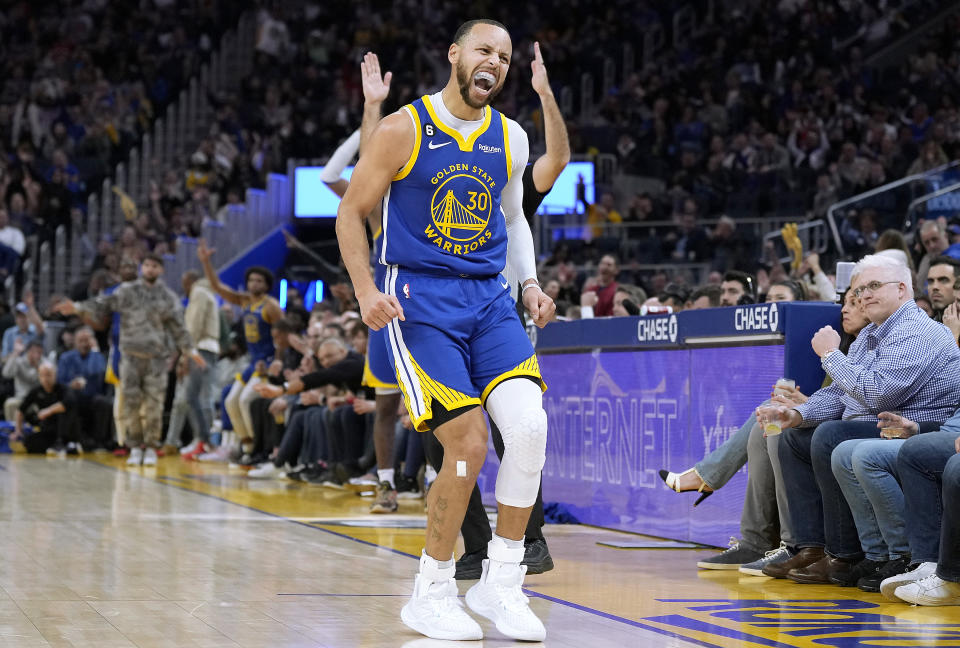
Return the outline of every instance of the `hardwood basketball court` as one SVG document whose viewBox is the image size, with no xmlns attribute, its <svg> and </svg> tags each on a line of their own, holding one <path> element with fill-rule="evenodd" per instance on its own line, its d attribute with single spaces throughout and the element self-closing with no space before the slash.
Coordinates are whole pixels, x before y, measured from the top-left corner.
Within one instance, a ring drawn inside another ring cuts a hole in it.
<svg viewBox="0 0 960 648">
<path fill-rule="evenodd" d="M 483 619 L 484 642 L 445 642 L 423 638 L 400 623 L 399 610 L 410 592 L 425 523 L 422 500 L 402 501 L 399 515 L 369 516 L 369 501 L 350 493 L 297 482 L 248 480 L 241 470 L 165 457 L 156 468 L 127 469 L 121 460 L 106 455 L 64 459 L 0 455 L 0 646 L 195 647 L 399 647 L 532 645 L 508 641 Z M 619 549 L 600 544 L 658 540 L 581 525 L 550 525 L 544 530 L 557 568 L 525 580 L 532 607 L 548 627 L 546 646 L 672 646 L 748 647 L 960 646 L 960 608 L 920 608 L 886 602 L 881 596 L 847 588 L 807 586 L 730 572 L 697 570 L 695 562 L 715 549 Z M 678 495 L 677 507 L 692 504 Z"/>
</svg>

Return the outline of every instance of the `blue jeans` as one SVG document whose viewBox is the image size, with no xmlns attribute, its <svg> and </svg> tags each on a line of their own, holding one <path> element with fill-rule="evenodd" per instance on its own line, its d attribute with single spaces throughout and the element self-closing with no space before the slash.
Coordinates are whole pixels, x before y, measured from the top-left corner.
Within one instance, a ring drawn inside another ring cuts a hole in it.
<svg viewBox="0 0 960 648">
<path fill-rule="evenodd" d="M 912 437 L 904 442 L 898 454 L 897 467 L 905 498 L 905 516 L 908 536 L 913 562 L 936 562 L 940 551 L 941 521 L 945 516 L 943 503 L 947 493 L 941 494 L 941 483 L 945 484 L 945 468 L 948 462 L 956 453 L 954 443 L 959 433 L 950 431 L 938 431 Z M 953 499 L 953 507 L 957 506 L 958 500 Z"/>
<path fill-rule="evenodd" d="M 323 406 L 296 407 L 289 419 L 274 462 L 277 467 L 281 467 L 285 464 L 294 465 L 298 464 L 311 465 L 326 458 L 326 434 L 325 415 L 327 408 Z"/>
<path fill-rule="evenodd" d="M 764 437 L 762 427 L 757 422 L 755 415 L 751 414 L 745 423 L 719 447 L 704 457 L 695 467 L 699 475 L 714 491 L 725 485 L 746 462 L 748 466 L 748 479 L 741 519 L 741 543 L 758 553 L 776 546 L 779 539 L 793 547 L 795 541 L 789 523 L 789 505 L 783 485 L 777 449 L 779 442 L 779 436 Z"/>
<path fill-rule="evenodd" d="M 937 574 L 942 579 L 954 582 L 960 582 L 960 454 L 954 454 L 947 462 L 943 475 L 943 503 L 944 511 Z"/>
<path fill-rule="evenodd" d="M 209 437 L 214 418 L 213 397 L 214 399 L 215 366 L 217 359 L 217 354 L 204 350 L 198 350 L 206 363 L 206 367 L 201 369 L 193 363 L 185 385 L 188 409 L 187 413 L 189 422 L 197 438 L 205 443 L 209 443 Z"/>
<path fill-rule="evenodd" d="M 859 536 L 848 504 L 832 471 L 831 458 L 834 448 L 847 439 L 862 438 L 876 438 L 879 433 L 875 422 L 847 421 L 825 421 L 813 430 L 806 428 L 795 428 L 784 430 L 780 438 L 779 455 L 785 487 L 790 501 L 789 514 L 797 548 L 823 547 L 832 557 L 854 559 L 862 555 Z"/>
<path fill-rule="evenodd" d="M 186 384 L 184 379 L 176 383 L 175 393 L 170 412 L 167 436 L 164 442 L 166 445 L 179 446 L 180 444 L 183 426 L 187 419 L 188 413 L 187 395 L 185 389 Z"/>
<path fill-rule="evenodd" d="M 751 430 L 757 422 L 755 415 L 751 414 L 742 427 L 717 448 L 708 454 L 695 465 L 696 472 L 713 491 L 721 488 L 746 464 L 748 457 L 748 442 Z"/>
<path fill-rule="evenodd" d="M 840 443 L 832 453 L 832 471 L 852 512 L 859 535 L 861 546 L 868 559 L 875 561 L 892 560 L 911 554 L 904 517 L 904 495 L 897 478 L 896 466 L 898 453 L 904 441 L 896 439 L 852 439 Z"/>
</svg>

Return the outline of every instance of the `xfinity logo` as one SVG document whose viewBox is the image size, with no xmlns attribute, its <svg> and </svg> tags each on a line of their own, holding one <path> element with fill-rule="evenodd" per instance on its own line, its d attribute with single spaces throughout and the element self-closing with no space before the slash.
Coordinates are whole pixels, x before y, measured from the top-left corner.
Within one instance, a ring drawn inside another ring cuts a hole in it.
<svg viewBox="0 0 960 648">
<path fill-rule="evenodd" d="M 637 333 L 638 341 L 642 342 L 651 341 L 668 341 L 675 344 L 677 337 L 678 330 L 676 314 L 665 317 L 643 318 L 638 321 L 638 329 Z"/>
<path fill-rule="evenodd" d="M 502 151 L 501 147 L 496 147 L 488 146 L 484 144 L 479 144 L 478 146 L 481 151 L 485 153 L 501 153 Z"/>
<path fill-rule="evenodd" d="M 772 303 L 768 306 L 758 306 L 739 308 L 735 310 L 735 329 L 738 331 L 765 331 L 776 332 L 779 322 L 779 315 L 776 303 Z"/>
</svg>

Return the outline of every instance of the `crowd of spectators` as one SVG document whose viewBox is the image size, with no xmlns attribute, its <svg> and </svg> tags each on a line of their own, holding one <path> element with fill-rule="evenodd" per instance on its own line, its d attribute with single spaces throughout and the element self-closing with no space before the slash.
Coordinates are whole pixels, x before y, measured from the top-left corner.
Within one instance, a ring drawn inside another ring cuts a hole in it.
<svg viewBox="0 0 960 648">
<path fill-rule="evenodd" d="M 251 3 L 231 2 L 178 3 L 161 0 L 139 3 L 121 3 L 92 0 L 81 2 L 59 0 L 41 3 L 13 2 L 0 15 L 0 48 L 3 54 L 0 70 L 0 276 L 16 275 L 32 243 L 50 240 L 59 226 L 80 229 L 86 218 L 86 198 L 151 128 L 155 117 L 162 114 L 198 72 L 223 33 Z M 154 233 L 157 242 L 183 229 L 171 204 L 156 225 L 133 215 L 139 233 Z M 116 232 L 106 241 L 89 243 L 90 258 L 107 258 L 129 234 Z M 161 214 L 155 209 L 143 210 L 155 219 Z M 174 201 L 178 193 L 172 188 L 166 195 Z"/>
<path fill-rule="evenodd" d="M 900 67 L 881 72 L 864 66 L 865 55 L 918 23 L 942 4 L 931 0 L 915 3 L 864 3 L 854 6 L 815 2 L 760 3 L 752 7 L 715 5 L 711 21 L 698 13 L 698 29 L 677 48 L 669 47 L 593 101 L 594 109 L 567 115 L 574 154 L 613 153 L 621 173 L 662 180 L 664 191 L 629 194 L 612 186 L 597 186 L 597 204 L 581 204 L 591 223 L 584 240 L 571 240 L 565 253 L 576 266 L 596 264 L 607 251 L 634 263 L 699 262 L 719 272 L 762 270 L 760 245 L 752 227 L 739 222 L 740 217 L 774 213 L 819 216 L 836 200 L 919 169 L 928 169 L 959 153 L 960 122 L 950 84 L 957 67 L 956 16 Z M 127 205 L 127 225 L 99 241 L 85 241 L 88 268 L 116 272 L 124 255 L 137 263 L 146 252 L 171 253 L 180 235 L 198 236 L 206 219 L 223 219 L 226 206 L 242 202 L 247 188 L 263 188 L 268 172 L 285 172 L 287 160 L 326 157 L 360 122 L 363 101 L 356 60 L 372 48 L 394 76 L 387 112 L 441 85 L 447 77 L 446 39 L 463 17 L 452 7 L 436 7 L 409 28 L 397 28 L 414 3 L 377 3 L 361 8 L 339 3 L 269 3 L 258 7 L 253 69 L 234 91 L 208 95 L 215 119 L 195 149 L 166 168 L 156 168 L 146 203 Z M 20 4 L 3 26 L 10 36 L 7 75 L 0 102 L 0 145 L 9 147 L 2 187 L 9 224 L 0 231 L 0 274 L 14 271 L 23 250 L 11 229 L 48 238 L 58 225 L 82 221 L 84 193 L 125 153 L 196 70 L 223 28 L 234 24 L 245 3 L 213 3 L 189 9 L 161 1 L 136 10 L 100 1 L 38 12 Z M 513 70 L 496 106 L 525 124 L 535 148 L 543 142 L 539 103 L 527 84 L 533 40 L 540 41 L 555 87 L 578 90 L 581 73 L 591 72 L 599 84 L 607 57 L 619 62 L 619 52 L 600 44 L 625 43 L 657 22 L 669 29 L 674 3 L 578 3 L 559 13 L 531 7 L 506 17 L 514 43 Z M 883 211 L 864 210 L 844 225 L 843 234 L 854 255 L 867 252 L 880 231 L 891 226 Z M 48 49 L 41 54 L 18 34 L 25 24 Z M 504 8 L 482 1 L 475 11 L 497 17 Z M 670 275 L 669 283 L 689 283 L 690 277 Z M 671 222 L 666 226 L 637 227 L 645 222 Z M 833 56 L 834 46 L 843 46 L 847 56 Z"/>
</svg>

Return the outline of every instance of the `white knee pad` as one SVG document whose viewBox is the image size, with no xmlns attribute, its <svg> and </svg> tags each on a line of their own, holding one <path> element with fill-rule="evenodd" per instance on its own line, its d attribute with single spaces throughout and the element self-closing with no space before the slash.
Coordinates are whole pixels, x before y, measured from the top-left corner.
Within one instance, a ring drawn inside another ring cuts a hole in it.
<svg viewBox="0 0 960 648">
<path fill-rule="evenodd" d="M 541 471 L 545 462 L 547 422 L 546 412 L 540 407 L 526 409 L 500 428 L 504 443 L 504 453 L 496 483 L 496 500 L 503 504 L 520 508 L 532 506 L 536 499 L 539 488 Z"/>
</svg>

